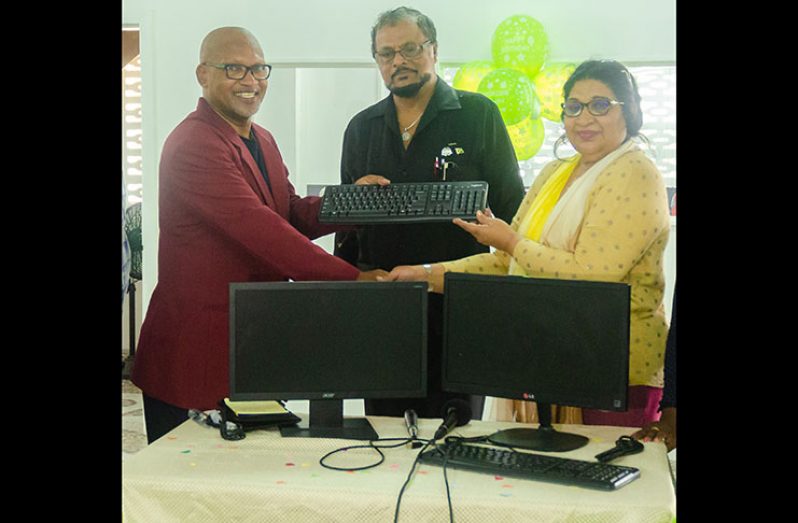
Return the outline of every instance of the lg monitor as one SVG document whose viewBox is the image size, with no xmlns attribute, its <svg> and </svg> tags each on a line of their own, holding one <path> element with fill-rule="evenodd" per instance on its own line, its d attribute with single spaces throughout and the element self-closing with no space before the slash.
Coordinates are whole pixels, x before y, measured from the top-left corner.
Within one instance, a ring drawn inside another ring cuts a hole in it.
<svg viewBox="0 0 798 523">
<path fill-rule="evenodd" d="M 589 441 L 584 436 L 556 431 L 551 424 L 551 404 L 624 412 L 627 407 L 629 348 L 630 289 L 627 284 L 584 281 L 447 273 L 445 277 L 443 376 L 443 390 L 537 402 L 540 428 L 518 428 L 498 432 L 488 439 L 495 444 L 544 451 L 565 451 L 581 447 Z"/>
<path fill-rule="evenodd" d="M 343 399 L 422 397 L 426 395 L 427 357 L 427 283 L 409 282 L 347 282 L 304 282 L 230 283 L 230 398 L 234 401 L 277 400 L 310 400 L 309 418 L 297 425 L 280 429 L 283 436 L 340 438 L 367 440 L 379 437 L 366 418 L 343 418 Z"/>
</svg>

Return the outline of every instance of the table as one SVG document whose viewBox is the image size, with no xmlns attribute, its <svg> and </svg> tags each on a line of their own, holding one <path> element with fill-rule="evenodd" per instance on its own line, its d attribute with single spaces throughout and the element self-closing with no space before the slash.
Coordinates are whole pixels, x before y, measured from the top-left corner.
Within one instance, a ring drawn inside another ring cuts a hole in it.
<svg viewBox="0 0 798 523">
<path fill-rule="evenodd" d="M 190 420 L 123 462 L 123 514 L 125 522 L 198 522 L 202 521 L 271 522 L 393 522 L 397 498 L 418 451 L 407 446 L 383 450 L 387 459 L 379 467 L 363 471 L 345 472 L 326 469 L 318 461 L 328 451 L 362 442 L 332 439 L 282 438 L 276 429 L 252 431 L 241 441 L 224 441 L 216 430 Z M 461 523 L 478 522 L 671 522 L 675 515 L 675 495 L 664 444 L 651 442 L 641 454 L 621 457 L 613 463 L 640 468 L 642 477 L 616 491 L 608 492 L 491 475 L 453 469 L 447 469 L 455 522 Z M 443 471 L 440 467 L 421 465 L 403 494 L 399 515 L 399 522 L 449 522 Z M 590 444 L 580 449 L 555 455 L 588 460 L 611 447 L 619 436 L 633 433 L 631 428 L 572 425 L 555 425 L 555 429 L 589 436 Z M 331 457 L 326 464 L 352 468 L 376 462 L 378 456 L 374 451 L 352 450 Z M 506 422 L 473 421 L 451 433 L 468 437 L 488 434 L 498 430 L 529 425 Z M 382 438 L 407 436 L 403 419 L 369 416 L 369 420 Z M 420 437 L 430 437 L 442 420 L 420 419 Z"/>
</svg>

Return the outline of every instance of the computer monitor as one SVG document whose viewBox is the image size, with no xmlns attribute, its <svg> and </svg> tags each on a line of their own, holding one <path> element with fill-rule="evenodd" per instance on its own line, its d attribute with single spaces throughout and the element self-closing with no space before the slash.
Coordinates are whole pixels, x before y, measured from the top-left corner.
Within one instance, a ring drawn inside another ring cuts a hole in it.
<svg viewBox="0 0 798 523">
<path fill-rule="evenodd" d="M 496 444 L 543 451 L 566 451 L 584 446 L 588 440 L 584 436 L 556 431 L 551 425 L 551 404 L 624 412 L 627 406 L 629 346 L 630 286 L 620 283 L 447 273 L 445 277 L 443 374 L 442 386 L 445 391 L 478 394 L 537 402 L 540 427 L 511 429 L 494 433 L 488 440 Z"/>
<path fill-rule="evenodd" d="M 230 397 L 233 401 L 310 399 L 309 417 L 296 426 L 281 427 L 282 436 L 339 438 L 369 440 L 379 437 L 366 418 L 343 418 L 343 399 L 422 397 L 426 395 L 427 359 L 427 284 L 417 282 L 304 282 L 230 283 Z"/>
</svg>

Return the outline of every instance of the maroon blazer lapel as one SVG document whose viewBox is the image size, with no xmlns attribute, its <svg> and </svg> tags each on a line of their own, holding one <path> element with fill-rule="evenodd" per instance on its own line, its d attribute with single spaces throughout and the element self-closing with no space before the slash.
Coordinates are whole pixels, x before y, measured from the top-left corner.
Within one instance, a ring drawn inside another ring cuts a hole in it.
<svg viewBox="0 0 798 523">
<path fill-rule="evenodd" d="M 250 185 L 257 188 L 256 192 L 266 204 L 266 205 L 279 213 L 275 198 L 265 182 L 258 166 L 242 139 L 236 133 L 236 138 L 233 143 L 238 150 L 240 156 L 245 167 L 243 173 L 245 177 Z M 267 172 L 270 176 L 269 179 L 273 189 L 277 176 L 270 174 L 273 172 L 269 165 L 267 156 L 266 166 L 267 164 Z M 262 150 L 265 156 L 265 151 L 263 151 L 262 140 L 259 140 Z"/>
<path fill-rule="evenodd" d="M 220 116 L 215 112 L 204 98 L 200 97 L 198 102 L 197 111 L 201 117 L 223 133 L 225 138 L 231 142 L 236 148 L 244 166 L 243 174 L 248 183 L 266 205 L 287 219 L 287 210 L 281 211 L 276 203 L 275 197 L 269 190 L 254 159 L 243 141 L 236 131 Z M 282 171 L 274 170 L 270 161 L 273 155 L 268 153 L 264 146 L 265 141 L 258 133 L 254 133 L 258 138 L 265 160 L 267 171 L 270 175 L 270 182 L 274 188 L 276 179 L 281 178 L 276 174 Z"/>
<path fill-rule="evenodd" d="M 290 197 L 286 169 L 281 155 L 270 133 L 264 129 L 253 124 L 253 133 L 259 143 L 264 159 L 271 187 L 271 191 L 270 196 L 272 200 L 269 204 L 277 213 L 285 219 L 289 221 L 290 213 Z"/>
</svg>

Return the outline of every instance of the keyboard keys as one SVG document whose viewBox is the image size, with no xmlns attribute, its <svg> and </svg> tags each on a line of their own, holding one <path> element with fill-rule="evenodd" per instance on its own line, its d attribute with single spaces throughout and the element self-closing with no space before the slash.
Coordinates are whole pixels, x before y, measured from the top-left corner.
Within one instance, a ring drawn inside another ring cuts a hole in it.
<svg viewBox="0 0 798 523">
<path fill-rule="evenodd" d="M 393 183 L 386 186 L 372 185 L 343 185 L 326 187 L 319 216 L 320 223 L 361 223 L 365 224 L 449 221 L 456 216 L 470 221 L 475 219 L 477 210 L 486 209 L 488 185 L 485 181 L 471 182 Z"/>
<path fill-rule="evenodd" d="M 603 463 L 579 460 L 492 447 L 458 444 L 454 443 L 441 446 L 423 453 L 420 458 L 421 463 L 438 466 L 443 466 L 445 458 L 447 467 L 467 470 L 489 474 L 511 476 L 527 479 L 605 490 L 615 490 L 638 478 L 640 474 L 639 469 Z"/>
</svg>

